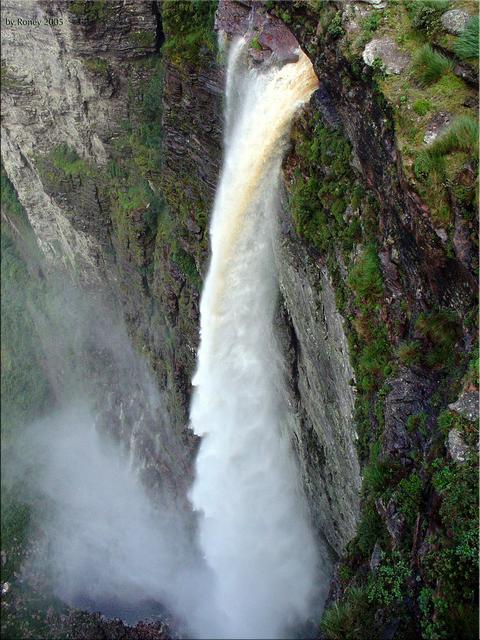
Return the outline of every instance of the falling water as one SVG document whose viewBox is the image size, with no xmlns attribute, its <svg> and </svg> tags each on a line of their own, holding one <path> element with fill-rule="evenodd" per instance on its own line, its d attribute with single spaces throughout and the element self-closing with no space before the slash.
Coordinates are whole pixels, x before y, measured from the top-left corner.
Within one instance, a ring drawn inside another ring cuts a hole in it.
<svg viewBox="0 0 480 640">
<path fill-rule="evenodd" d="M 278 285 L 273 252 L 275 242 L 281 169 L 286 137 L 294 112 L 307 101 L 318 85 L 310 60 L 300 50 L 298 62 L 261 68 L 250 65 L 245 38 L 231 45 L 227 72 L 225 158 L 211 223 L 211 262 L 201 301 L 201 338 L 191 414 L 192 429 L 203 438 L 196 463 L 196 479 L 190 495 L 194 506 L 201 513 L 200 542 L 205 558 L 215 577 L 212 608 L 217 612 L 203 632 L 206 637 L 239 638 L 283 638 L 297 621 L 307 618 L 319 564 L 286 428 L 288 410 L 284 398 L 280 358 L 273 331 Z"/>
</svg>

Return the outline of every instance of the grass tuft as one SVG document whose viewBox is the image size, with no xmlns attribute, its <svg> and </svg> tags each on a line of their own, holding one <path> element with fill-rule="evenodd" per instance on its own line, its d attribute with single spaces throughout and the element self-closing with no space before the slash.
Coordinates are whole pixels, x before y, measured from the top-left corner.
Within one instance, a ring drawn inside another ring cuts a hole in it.
<svg viewBox="0 0 480 640">
<path fill-rule="evenodd" d="M 429 44 L 426 44 L 414 54 L 412 68 L 414 77 L 421 86 L 427 86 L 432 84 L 439 80 L 442 76 L 453 69 L 453 63 L 444 55 L 432 49 Z"/>
<path fill-rule="evenodd" d="M 474 16 L 469 20 L 463 33 L 459 36 L 454 45 L 454 51 L 457 56 L 463 60 L 474 58 L 478 58 L 479 54 L 479 16 Z"/>
<path fill-rule="evenodd" d="M 462 151 L 473 155 L 478 159 L 478 120 L 469 116 L 458 116 L 447 130 L 440 136 L 429 146 L 428 153 L 431 157 L 440 157 L 456 151 Z"/>
</svg>

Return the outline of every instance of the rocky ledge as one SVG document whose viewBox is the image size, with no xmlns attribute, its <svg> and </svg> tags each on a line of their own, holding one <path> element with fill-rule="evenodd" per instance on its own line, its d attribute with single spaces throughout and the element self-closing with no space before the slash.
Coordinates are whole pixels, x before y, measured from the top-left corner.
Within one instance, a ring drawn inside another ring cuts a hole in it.
<svg viewBox="0 0 480 640">
<path fill-rule="evenodd" d="M 236 35 L 250 37 L 250 55 L 257 63 L 269 60 L 272 56 L 282 63 L 295 62 L 299 59 L 298 52 L 300 45 L 292 33 L 280 19 L 267 13 L 260 2 L 240 3 L 233 0 L 220 0 L 216 17 L 215 28 L 225 33 L 230 38 Z"/>
</svg>

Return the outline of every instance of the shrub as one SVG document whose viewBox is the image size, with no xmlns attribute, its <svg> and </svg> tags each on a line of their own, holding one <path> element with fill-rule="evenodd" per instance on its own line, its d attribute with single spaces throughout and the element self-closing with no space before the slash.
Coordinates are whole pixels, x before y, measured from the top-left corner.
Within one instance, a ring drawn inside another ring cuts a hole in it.
<svg viewBox="0 0 480 640">
<path fill-rule="evenodd" d="M 407 419 L 407 431 L 410 433 L 418 433 L 425 436 L 427 427 L 427 420 L 428 418 L 426 414 L 422 412 L 422 413 L 411 415 Z"/>
<path fill-rule="evenodd" d="M 429 44 L 426 44 L 414 53 L 412 68 L 414 76 L 421 86 L 426 86 L 432 84 L 440 79 L 444 74 L 453 69 L 453 63 L 447 57 L 433 49 Z"/>
<path fill-rule="evenodd" d="M 408 366 L 417 365 L 430 369 L 443 370 L 448 369 L 456 364 L 457 356 L 455 346 L 461 335 L 461 326 L 455 313 L 447 310 L 437 312 L 420 314 L 415 324 L 415 331 L 416 339 L 400 346 L 398 353 L 399 360 Z"/>
<path fill-rule="evenodd" d="M 380 267 L 380 263 L 375 246 L 372 244 L 365 247 L 364 251 L 360 258 L 352 269 L 349 278 L 349 284 L 354 291 L 358 299 L 365 302 L 376 302 L 380 300 L 383 294 L 383 281 Z"/>
<path fill-rule="evenodd" d="M 50 158 L 52 163 L 57 169 L 61 171 L 70 178 L 76 176 L 89 176 L 91 172 L 85 160 L 81 159 L 76 150 L 64 143 L 55 147 L 54 147 L 50 153 Z"/>
<path fill-rule="evenodd" d="M 108 61 L 102 58 L 99 57 L 95 58 L 84 59 L 84 65 L 91 73 L 103 75 L 107 74 L 108 68 Z"/>
<path fill-rule="evenodd" d="M 361 25 L 364 32 L 368 32 L 371 33 L 375 32 L 378 28 L 382 20 L 382 11 L 371 11 L 363 20 Z"/>
<path fill-rule="evenodd" d="M 175 246 L 171 256 L 173 261 L 186 277 L 186 278 L 198 291 L 201 287 L 201 278 L 196 266 L 193 256 L 182 249 L 181 247 Z"/>
<path fill-rule="evenodd" d="M 478 58 L 479 54 L 479 16 L 474 16 L 469 20 L 463 33 L 459 36 L 454 45 L 454 51 L 458 57 L 462 59 Z"/>
<path fill-rule="evenodd" d="M 363 469 L 363 488 L 364 492 L 368 492 L 376 495 L 380 494 L 384 491 L 387 484 L 389 467 L 383 460 L 379 459 L 381 446 L 380 442 L 376 442 L 372 447 L 369 464 Z"/>
<path fill-rule="evenodd" d="M 375 574 L 370 577 L 367 596 L 370 603 L 374 602 L 380 606 L 389 607 L 403 599 L 406 595 L 407 581 L 411 573 L 409 566 L 398 551 L 395 551 L 390 554 L 385 556 Z"/>
<path fill-rule="evenodd" d="M 249 44 L 250 48 L 252 48 L 256 50 L 262 50 L 262 47 L 259 41 L 258 36 L 254 36 L 256 37 L 252 38 Z"/>
<path fill-rule="evenodd" d="M 424 595 L 425 605 L 424 625 L 431 628 L 432 635 L 426 637 L 446 639 L 453 637 L 466 640 L 475 636 L 478 617 L 478 474 L 477 467 L 478 457 L 475 452 L 476 440 L 471 455 L 464 464 L 448 463 L 441 459 L 435 460 L 431 466 L 433 471 L 432 484 L 441 497 L 439 515 L 444 530 L 431 541 L 431 550 L 423 561 L 424 574 L 428 584 L 438 585 L 437 595 L 433 593 L 431 603 L 426 592 Z M 428 616 L 430 607 L 434 611 Z"/>
<path fill-rule="evenodd" d="M 457 315 L 453 312 L 446 310 L 429 314 L 425 313 L 420 315 L 415 324 L 415 329 L 427 343 L 429 348 L 427 349 L 424 357 L 427 367 L 432 368 L 444 368 L 454 363 L 455 359 L 455 345 L 461 336 L 461 326 Z"/>
<path fill-rule="evenodd" d="M 324 635 L 327 640 L 352 640 L 365 637 L 367 631 L 371 640 L 375 640 L 376 636 L 373 630 L 373 612 L 369 606 L 366 589 L 357 587 L 352 587 L 346 591 L 343 602 L 334 604 L 325 611 L 321 623 L 321 629 Z"/>
<path fill-rule="evenodd" d="M 414 29 L 421 31 L 430 39 L 434 37 L 442 29 L 441 22 L 441 16 L 448 8 L 450 3 L 449 0 L 407 0 L 405 3 Z"/>
<path fill-rule="evenodd" d="M 333 38 L 337 38 L 342 36 L 345 32 L 342 25 L 342 12 L 338 11 L 333 17 L 329 24 L 327 28 L 327 34 Z"/>
<path fill-rule="evenodd" d="M 182 64 L 186 62 L 197 63 L 202 54 L 202 49 L 215 51 L 215 39 L 213 29 L 213 23 L 217 2 L 213 1 L 205 2 L 201 0 L 164 0 L 161 5 L 163 27 L 166 35 L 166 41 L 162 50 L 177 64 Z"/>
<path fill-rule="evenodd" d="M 400 512 L 405 516 L 406 523 L 409 530 L 412 530 L 414 526 L 420 506 L 422 494 L 422 483 L 421 479 L 417 473 L 413 473 L 407 478 L 403 478 L 400 482 L 396 491 L 395 500 Z"/>
<path fill-rule="evenodd" d="M 368 496 L 362 506 L 362 512 L 361 519 L 358 526 L 357 533 L 354 544 L 361 557 L 368 558 L 372 553 L 375 543 L 386 538 L 386 531 L 385 526 L 376 508 L 373 496 Z"/>
<path fill-rule="evenodd" d="M 75 15 L 80 18 L 85 18 L 86 21 L 90 22 L 103 21 L 106 19 L 108 11 L 108 5 L 106 0 L 75 0 L 68 4 L 68 9 Z"/>
</svg>

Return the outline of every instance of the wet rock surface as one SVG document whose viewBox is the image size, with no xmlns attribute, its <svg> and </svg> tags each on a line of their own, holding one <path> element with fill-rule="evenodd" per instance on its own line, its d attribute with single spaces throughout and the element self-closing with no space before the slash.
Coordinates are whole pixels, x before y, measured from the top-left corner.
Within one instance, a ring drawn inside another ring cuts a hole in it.
<svg viewBox="0 0 480 640">
<path fill-rule="evenodd" d="M 292 427 L 294 447 L 299 459 L 303 482 L 316 527 L 324 536 L 334 551 L 340 553 L 354 533 L 359 513 L 360 474 L 355 442 L 356 434 L 353 418 L 354 390 L 352 385 L 353 371 L 349 362 L 348 347 L 342 319 L 336 307 L 335 296 L 328 274 L 293 235 L 288 217 L 288 211 L 284 209 L 282 237 L 276 257 L 279 270 L 280 284 L 284 307 L 282 322 L 282 349 L 285 353 L 288 370 L 285 379 L 289 381 L 291 406 L 294 411 Z"/>
<path fill-rule="evenodd" d="M 416 373 L 411 370 L 402 367 L 397 377 L 388 381 L 391 389 L 385 400 L 385 427 L 382 439 L 382 454 L 397 459 L 404 464 L 411 464 L 408 455 L 412 447 L 411 437 L 407 430 L 407 421 L 409 417 L 428 411 L 431 396 L 435 388 L 435 381 L 431 378 Z"/>
<path fill-rule="evenodd" d="M 250 54 L 255 61 L 259 62 L 269 59 L 273 54 L 277 60 L 283 63 L 294 62 L 298 60 L 298 42 L 292 33 L 281 20 L 267 13 L 262 6 L 262 3 L 239 3 L 232 0 L 220 0 L 216 18 L 216 29 L 224 32 L 230 37 L 237 35 L 245 36 L 251 40 L 253 45 L 250 49 Z"/>
</svg>

